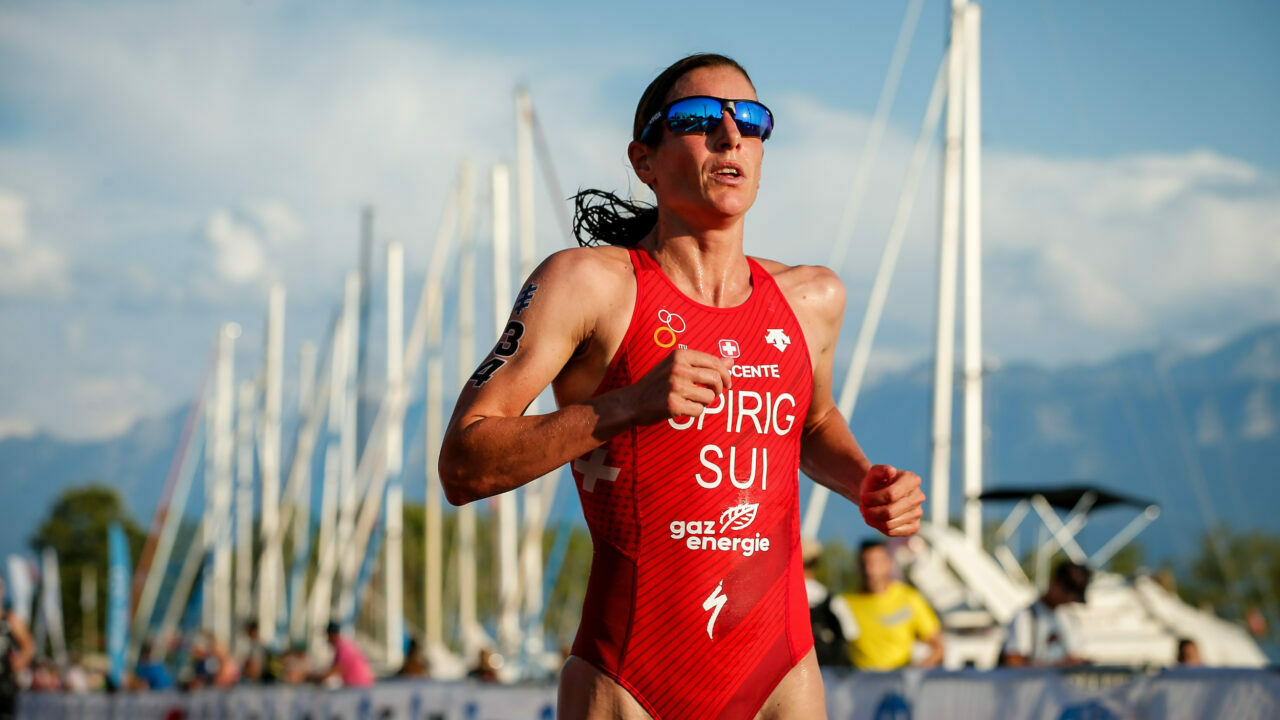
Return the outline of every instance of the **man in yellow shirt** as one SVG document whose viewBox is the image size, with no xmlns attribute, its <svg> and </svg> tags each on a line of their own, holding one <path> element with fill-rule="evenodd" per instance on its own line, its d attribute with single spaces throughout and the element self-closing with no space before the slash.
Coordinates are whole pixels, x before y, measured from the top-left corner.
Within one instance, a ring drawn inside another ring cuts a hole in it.
<svg viewBox="0 0 1280 720">
<path fill-rule="evenodd" d="M 862 543 L 859 554 L 859 563 L 864 582 L 864 592 L 840 595 L 857 621 L 859 634 L 848 642 L 852 663 L 860 670 L 888 671 L 912 664 L 912 649 L 917 639 L 929 646 L 928 656 L 913 664 L 923 667 L 937 666 L 941 661 L 944 653 L 940 622 L 935 613 L 918 591 L 893 578 L 893 563 L 884 544 L 876 540 Z"/>
</svg>

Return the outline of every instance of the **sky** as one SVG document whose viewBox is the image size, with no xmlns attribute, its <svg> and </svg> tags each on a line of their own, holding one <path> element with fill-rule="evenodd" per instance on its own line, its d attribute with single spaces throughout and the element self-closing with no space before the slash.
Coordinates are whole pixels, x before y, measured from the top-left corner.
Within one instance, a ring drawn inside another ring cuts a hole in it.
<svg viewBox="0 0 1280 720">
<path fill-rule="evenodd" d="M 634 186 L 624 157 L 636 100 L 652 76 L 678 57 L 694 51 L 720 51 L 741 61 L 778 120 L 766 152 L 760 197 L 747 220 L 746 251 L 792 263 L 826 263 L 859 161 L 907 2 L 690 4 L 525 3 L 79 2 L 9 0 L 0 5 L 0 355 L 0 437 L 46 431 L 70 439 L 112 437 L 142 418 L 169 411 L 197 393 L 219 322 L 236 321 L 246 329 L 236 356 L 242 378 L 260 366 L 267 291 L 274 281 L 288 287 L 287 358 L 303 339 L 321 340 L 357 252 L 360 208 L 375 208 L 375 240 L 405 243 L 410 301 L 416 296 L 446 195 L 464 159 L 473 163 L 481 180 L 476 202 L 487 209 L 489 167 L 514 160 L 514 88 L 529 88 L 564 193 L 586 186 L 625 192 Z M 1280 320 L 1280 141 L 1273 127 L 1280 110 L 1280 6 L 1267 1 L 1124 3 L 993 0 L 983 4 L 984 353 L 999 362 L 1086 363 L 1154 345 L 1203 349 L 1253 325 Z M 842 276 L 849 294 L 840 352 L 851 352 L 946 38 L 947 2 L 926 0 Z M 873 353 L 873 370 L 899 368 L 930 358 L 936 305 L 939 161 L 935 140 Z M 537 236 L 542 255 L 567 245 L 545 187 L 538 187 Z"/>
</svg>

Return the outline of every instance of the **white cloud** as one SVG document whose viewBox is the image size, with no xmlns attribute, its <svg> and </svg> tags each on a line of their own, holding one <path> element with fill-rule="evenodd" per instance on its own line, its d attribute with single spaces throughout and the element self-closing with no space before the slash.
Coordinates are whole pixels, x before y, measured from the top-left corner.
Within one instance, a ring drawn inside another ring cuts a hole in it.
<svg viewBox="0 0 1280 720">
<path fill-rule="evenodd" d="M 70 380 L 65 400 L 73 402 L 77 410 L 75 416 L 65 418 L 57 429 L 60 435 L 81 438 L 108 438 L 121 434 L 146 415 L 167 408 L 167 400 L 155 385 L 139 374 L 110 376 L 87 376 Z"/>
<path fill-rule="evenodd" d="M 0 417 L 0 440 L 12 437 L 21 438 L 33 436 L 37 432 L 37 428 L 29 421 L 23 418 L 13 417 Z"/>
<path fill-rule="evenodd" d="M 204 236 L 212 251 L 213 266 L 220 278 L 231 283 L 240 284 L 259 278 L 264 270 L 264 250 L 255 228 L 237 221 L 226 210 L 218 210 L 212 214 L 205 225 Z"/>
<path fill-rule="evenodd" d="M 32 242 L 28 234 L 26 199 L 16 193 L 0 188 L 0 297 L 37 298 L 55 298 L 64 296 L 69 289 L 66 262 L 62 254 L 52 246 Z"/>
</svg>

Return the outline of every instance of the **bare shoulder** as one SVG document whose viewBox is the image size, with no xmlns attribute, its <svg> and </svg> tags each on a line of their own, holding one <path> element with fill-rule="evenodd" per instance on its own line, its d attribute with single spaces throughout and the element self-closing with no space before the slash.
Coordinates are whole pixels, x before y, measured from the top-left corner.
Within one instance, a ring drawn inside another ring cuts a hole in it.
<svg viewBox="0 0 1280 720">
<path fill-rule="evenodd" d="M 809 319 L 827 322 L 838 322 L 843 316 L 845 301 L 845 287 L 837 274 L 827 267 L 812 265 L 790 265 L 762 258 L 753 258 L 771 275 L 795 312 L 802 320 Z"/>
<path fill-rule="evenodd" d="M 590 318 L 613 311 L 618 305 L 630 303 L 634 295 L 634 273 L 629 255 L 624 248 L 608 246 L 604 247 L 583 247 L 561 250 L 549 256 L 532 274 L 530 281 L 538 286 L 538 293 L 545 296 L 555 306 L 562 319 L 580 315 L 592 325 Z"/>
<path fill-rule="evenodd" d="M 607 344 L 621 341 L 635 300 L 636 288 L 634 270 L 629 253 L 621 246 L 567 248 L 551 255 L 531 274 L 530 283 L 535 285 L 541 305 L 539 323 L 544 326 L 551 323 L 560 329 L 552 334 L 566 334 L 579 349 L 590 340 Z"/>
<path fill-rule="evenodd" d="M 535 274 L 546 279 L 584 285 L 592 289 L 596 288 L 605 289 L 616 285 L 618 280 L 634 276 L 630 257 L 625 248 L 610 246 L 600 247 L 578 247 L 558 251 L 549 256 L 538 269 Z"/>
</svg>

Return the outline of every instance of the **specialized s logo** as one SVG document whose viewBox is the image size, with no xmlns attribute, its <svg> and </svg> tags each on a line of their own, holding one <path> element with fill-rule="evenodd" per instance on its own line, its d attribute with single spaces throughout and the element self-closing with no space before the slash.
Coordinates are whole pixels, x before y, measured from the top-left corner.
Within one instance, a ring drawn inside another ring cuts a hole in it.
<svg viewBox="0 0 1280 720">
<path fill-rule="evenodd" d="M 702 607 L 704 611 L 713 611 L 707 623 L 707 632 L 710 639 L 714 639 L 714 625 L 727 600 L 727 596 L 722 593 L 722 589 L 723 581 L 721 581 L 707 599 L 703 602 Z"/>
<path fill-rule="evenodd" d="M 771 344 L 781 352 L 785 351 L 791 343 L 791 339 L 786 334 L 783 329 L 770 328 L 766 333 L 765 342 Z"/>
</svg>

